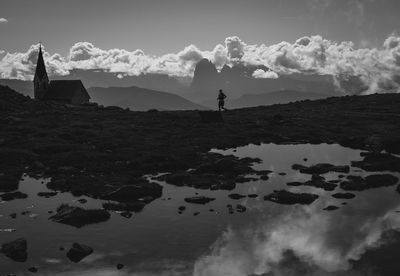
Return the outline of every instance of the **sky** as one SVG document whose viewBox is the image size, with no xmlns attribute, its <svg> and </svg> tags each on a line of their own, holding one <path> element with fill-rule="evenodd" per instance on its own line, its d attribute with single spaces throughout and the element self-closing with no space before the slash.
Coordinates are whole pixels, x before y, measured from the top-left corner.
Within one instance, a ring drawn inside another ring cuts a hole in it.
<svg viewBox="0 0 400 276">
<path fill-rule="evenodd" d="M 339 88 L 344 90 L 350 80 L 369 94 L 382 89 L 400 91 L 400 1 L 396 0 L 190 0 L 146 0 L 142 1 L 128 0 L 71 0 L 67 1 L 51 0 L 0 0 L 0 78 L 32 79 L 40 40 L 44 46 L 46 64 L 50 75 L 66 75 L 72 68 L 89 69 L 101 69 L 126 75 L 158 73 L 174 76 L 192 76 L 197 62 L 203 58 L 209 59 L 218 67 L 240 63 L 255 65 L 265 65 L 270 71 L 258 70 L 252 77 L 259 78 L 275 78 L 282 74 L 314 72 L 333 75 Z"/>
<path fill-rule="evenodd" d="M 73 44 L 80 41 L 88 41 L 100 48 L 107 49 L 116 47 L 130 50 L 141 49 L 149 54 L 159 55 L 178 51 L 188 45 L 193 44 L 202 49 L 210 49 L 230 36 L 237 36 L 251 44 L 271 44 L 283 41 L 293 42 L 301 36 L 318 35 L 336 41 L 351 41 L 360 46 L 378 46 L 389 34 L 400 31 L 400 1 L 396 0 L 241 0 L 139 0 L 71 0 L 67 1 L 51 0 L 0 0 L 0 17 L 9 20 L 7 24 L 0 24 L 1 49 L 9 52 L 24 51 L 31 45 L 41 40 L 46 46 L 48 51 L 65 55 Z"/>
</svg>

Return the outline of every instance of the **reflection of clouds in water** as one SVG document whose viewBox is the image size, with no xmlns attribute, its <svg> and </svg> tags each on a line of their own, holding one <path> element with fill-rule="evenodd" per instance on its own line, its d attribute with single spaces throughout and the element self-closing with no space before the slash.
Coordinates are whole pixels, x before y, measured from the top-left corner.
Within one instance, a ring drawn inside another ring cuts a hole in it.
<svg viewBox="0 0 400 276">
<path fill-rule="evenodd" d="M 194 274 L 198 276 L 229 275 L 233 276 L 258 274 L 269 275 L 311 275 L 323 275 L 329 272 L 339 275 L 350 269 L 349 260 L 358 260 L 367 249 L 378 246 L 383 232 L 392 229 L 400 228 L 400 216 L 394 212 L 399 205 L 397 197 L 393 197 L 393 190 L 385 189 L 380 192 L 366 191 L 344 208 L 333 212 L 321 211 L 326 204 L 326 200 L 322 197 L 314 204 L 310 206 L 295 206 L 285 208 L 286 212 L 269 216 L 269 220 L 259 221 L 256 227 L 248 227 L 243 230 L 227 230 L 224 234 L 214 245 L 211 253 L 201 258 L 196 262 Z M 290 252 L 303 265 L 301 269 L 313 269 L 307 273 L 296 271 L 300 267 L 293 264 L 290 272 L 287 257 Z"/>
</svg>

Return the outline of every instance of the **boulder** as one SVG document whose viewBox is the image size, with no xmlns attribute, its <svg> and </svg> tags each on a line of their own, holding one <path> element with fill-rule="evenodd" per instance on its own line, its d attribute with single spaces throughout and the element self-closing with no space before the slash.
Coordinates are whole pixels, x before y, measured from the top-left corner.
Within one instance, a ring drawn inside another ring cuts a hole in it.
<svg viewBox="0 0 400 276">
<path fill-rule="evenodd" d="M 27 253 L 27 243 L 26 239 L 20 238 L 10 242 L 2 244 L 2 246 L 0 252 L 4 254 L 11 259 L 17 262 L 25 262 L 27 259 L 28 254 Z"/>
<path fill-rule="evenodd" d="M 276 203 L 293 205 L 291 204 L 310 204 L 315 201 L 318 197 L 319 196 L 315 194 L 301 193 L 294 193 L 284 190 L 275 190 L 274 192 L 268 195 L 264 196 L 264 200 L 268 200 Z"/>
<path fill-rule="evenodd" d="M 73 226 L 79 228 L 84 226 L 90 224 L 98 223 L 106 221 L 110 218 L 110 214 L 106 210 L 102 209 L 91 209 L 87 210 L 79 207 L 70 206 L 65 204 L 61 204 L 57 209 L 57 213 L 49 218 L 51 220 L 56 222 Z"/>
<path fill-rule="evenodd" d="M 83 259 L 93 253 L 93 249 L 90 247 L 89 246 L 77 243 L 74 243 L 71 248 L 67 253 L 67 256 L 70 261 L 77 263 L 81 261 Z"/>
</svg>

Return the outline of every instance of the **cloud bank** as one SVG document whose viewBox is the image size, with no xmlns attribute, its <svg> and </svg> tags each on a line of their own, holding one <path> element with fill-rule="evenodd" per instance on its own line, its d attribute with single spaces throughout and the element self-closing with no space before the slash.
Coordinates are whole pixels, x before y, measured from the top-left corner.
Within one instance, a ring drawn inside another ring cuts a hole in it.
<svg viewBox="0 0 400 276">
<path fill-rule="evenodd" d="M 291 43 L 285 41 L 272 45 L 252 45 L 246 43 L 236 36 L 226 38 L 223 44 L 218 44 L 211 50 L 201 50 L 193 44 L 176 53 L 171 53 L 160 56 L 152 56 L 139 49 L 132 51 L 117 48 L 105 50 L 97 47 L 89 42 L 78 42 L 71 47 L 67 56 L 45 52 L 45 61 L 51 75 L 66 75 L 72 69 L 100 69 L 110 72 L 120 73 L 121 76 L 147 74 L 151 73 L 175 76 L 192 76 L 197 62 L 203 58 L 209 59 L 220 69 L 224 64 L 231 65 L 241 63 L 245 65 L 263 65 L 269 67 L 271 71 L 256 70 L 253 75 L 254 78 L 276 78 L 283 74 L 300 73 L 308 74 L 312 73 L 332 75 L 339 90 L 348 94 L 366 94 L 378 92 L 400 92 L 400 36 L 392 35 L 387 38 L 379 48 L 363 48 L 355 49 L 354 44 L 348 41 L 340 42 L 332 41 L 317 35 L 300 38 Z M 0 50 L 0 78 L 14 78 L 26 80 L 32 79 L 38 52 L 38 45 L 32 45 L 25 53 L 8 53 Z"/>
<path fill-rule="evenodd" d="M 5 18 L 0 18 L 0 24 L 3 23 L 8 23 L 8 20 Z"/>
</svg>

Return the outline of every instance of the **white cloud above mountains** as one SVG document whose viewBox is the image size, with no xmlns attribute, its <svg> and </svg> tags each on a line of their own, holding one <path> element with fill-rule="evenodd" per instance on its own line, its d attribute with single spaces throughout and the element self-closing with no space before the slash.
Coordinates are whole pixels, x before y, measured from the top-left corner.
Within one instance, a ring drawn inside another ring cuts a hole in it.
<svg viewBox="0 0 400 276">
<path fill-rule="evenodd" d="M 382 91 L 400 92 L 400 36 L 392 35 L 387 38 L 379 48 L 365 48 L 355 49 L 354 44 L 348 41 L 340 42 L 331 41 L 317 35 L 308 37 L 303 37 L 291 43 L 285 41 L 271 45 L 252 45 L 246 43 L 236 36 L 226 38 L 224 44 L 218 44 L 211 50 L 207 51 L 201 50 L 194 45 L 190 45 L 176 53 L 171 53 L 160 56 L 152 56 L 139 49 L 132 51 L 117 48 L 105 50 L 97 47 L 89 42 L 78 42 L 71 47 L 68 56 L 64 57 L 59 54 L 44 53 L 49 75 L 66 75 L 72 69 L 102 69 L 106 71 L 119 73 L 123 75 L 136 75 L 152 73 L 165 74 L 172 76 L 192 76 L 197 62 L 203 58 L 211 59 L 219 69 L 226 64 L 230 65 L 241 63 L 248 65 L 266 65 L 271 71 L 257 70 L 252 76 L 256 78 L 277 78 L 280 74 L 303 73 L 313 73 L 333 75 L 338 88 L 344 92 L 352 94 L 381 92 Z M 38 50 L 38 45 L 32 45 L 25 53 L 7 53 L 0 50 L 0 73 L 2 78 L 32 79 L 33 77 Z"/>
</svg>

